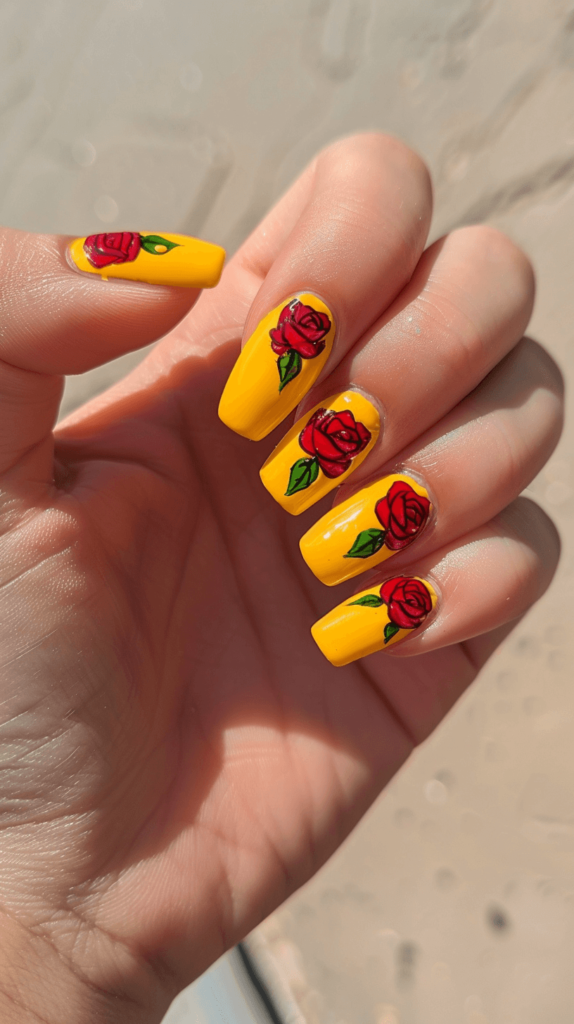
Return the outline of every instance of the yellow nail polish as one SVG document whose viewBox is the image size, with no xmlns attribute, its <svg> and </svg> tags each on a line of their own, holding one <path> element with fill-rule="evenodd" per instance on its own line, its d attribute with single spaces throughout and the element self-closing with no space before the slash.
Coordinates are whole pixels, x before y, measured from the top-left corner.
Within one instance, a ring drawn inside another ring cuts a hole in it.
<svg viewBox="0 0 574 1024">
<path fill-rule="evenodd" d="M 208 288 L 216 286 L 221 276 L 226 251 L 219 246 L 202 240 L 183 235 L 130 232 L 111 232 L 92 235 L 74 240 L 68 247 L 67 254 L 70 263 L 81 272 L 98 275 L 105 280 L 113 278 L 170 286 L 196 288 Z"/>
<path fill-rule="evenodd" d="M 275 308 L 261 321 L 243 348 L 228 379 L 220 401 L 219 414 L 222 421 L 234 431 L 252 440 L 260 440 L 273 430 L 299 403 L 317 379 L 330 354 L 335 334 L 335 323 L 333 315 L 325 303 L 313 294 L 304 292 L 290 297 Z"/>
<path fill-rule="evenodd" d="M 393 474 L 383 478 L 356 493 L 324 515 L 301 539 L 300 545 L 302 556 L 313 573 L 326 585 L 333 586 L 381 563 L 411 544 L 422 532 L 432 512 L 432 507 L 427 490 L 413 478 L 404 474 Z"/>
<path fill-rule="evenodd" d="M 325 399 L 299 419 L 267 459 L 260 472 L 263 484 L 279 504 L 291 514 L 298 515 L 344 481 L 365 458 L 378 438 L 380 421 L 376 407 L 358 391 L 349 390 Z"/>
<path fill-rule="evenodd" d="M 311 631 L 315 641 L 324 655 L 333 665 L 340 667 L 380 650 L 386 649 L 409 636 L 422 625 L 437 604 L 437 594 L 429 581 L 418 577 L 397 576 L 353 596 L 335 608 L 315 624 Z"/>
</svg>

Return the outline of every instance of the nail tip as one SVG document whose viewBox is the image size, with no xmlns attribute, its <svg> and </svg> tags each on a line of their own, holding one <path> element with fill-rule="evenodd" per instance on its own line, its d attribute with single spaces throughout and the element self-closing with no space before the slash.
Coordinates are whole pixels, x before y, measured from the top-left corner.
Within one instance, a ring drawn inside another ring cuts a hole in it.
<svg viewBox="0 0 574 1024">
<path fill-rule="evenodd" d="M 227 428 L 237 435 L 243 437 L 248 440 L 255 441 L 260 439 L 243 426 L 238 424 L 220 408 L 218 410 L 218 418 Z"/>
<path fill-rule="evenodd" d="M 277 424 L 263 425 L 241 414 L 241 409 L 237 409 L 237 402 L 233 400 L 234 387 L 230 385 L 230 378 L 229 378 L 222 393 L 218 408 L 218 418 L 233 432 L 252 441 L 261 441 L 270 434 Z"/>
<path fill-rule="evenodd" d="M 266 480 L 264 471 L 267 464 L 267 462 L 259 472 L 260 479 L 263 486 L 269 495 L 280 505 L 283 510 L 291 515 L 296 516 L 300 515 L 304 511 L 306 510 L 306 506 L 290 506 L 281 502 Z"/>
<path fill-rule="evenodd" d="M 300 546 L 301 556 L 306 566 L 316 579 L 325 586 L 329 587 L 333 587 L 346 580 L 338 578 L 334 579 L 318 570 L 306 556 Z"/>
<path fill-rule="evenodd" d="M 341 660 L 332 655 L 329 655 L 322 645 L 318 637 L 320 634 L 320 630 L 315 627 L 320 627 L 321 620 L 311 628 L 311 634 L 315 643 L 322 655 L 333 667 L 338 668 L 343 667 L 350 662 L 346 660 Z"/>
</svg>

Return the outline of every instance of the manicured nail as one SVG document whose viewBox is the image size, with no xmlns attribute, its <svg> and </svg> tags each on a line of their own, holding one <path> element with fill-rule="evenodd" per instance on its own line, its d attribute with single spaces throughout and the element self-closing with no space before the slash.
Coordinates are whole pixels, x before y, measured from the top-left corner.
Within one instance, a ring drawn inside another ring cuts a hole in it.
<svg viewBox="0 0 574 1024">
<path fill-rule="evenodd" d="M 279 504 L 291 514 L 298 515 L 344 481 L 365 458 L 379 437 L 380 419 L 376 407 L 358 391 L 349 390 L 330 397 L 299 419 L 267 459 L 260 472 L 263 484 Z"/>
<path fill-rule="evenodd" d="M 332 313 L 322 300 L 310 293 L 299 293 L 283 302 L 270 312 L 259 324 L 243 348 L 228 379 L 220 401 L 219 414 L 222 421 L 234 431 L 252 440 L 260 440 L 273 430 L 299 403 L 317 379 L 330 354 L 335 334 L 335 322 Z"/>
<path fill-rule="evenodd" d="M 219 282 L 225 257 L 225 250 L 219 246 L 185 235 L 130 232 L 112 232 L 96 234 L 74 240 L 68 247 L 67 254 L 70 264 L 81 272 L 98 275 L 104 279 L 118 278 L 147 283 L 179 287 L 200 288 L 214 287 Z"/>
<path fill-rule="evenodd" d="M 362 591 L 335 608 L 315 624 L 311 631 L 315 641 L 326 658 L 334 665 L 339 667 L 376 652 L 387 648 L 409 636 L 423 624 L 437 603 L 437 594 L 429 581 L 416 577 L 396 576 L 381 585 Z"/>
<path fill-rule="evenodd" d="M 363 489 L 325 514 L 301 539 L 300 546 L 303 557 L 310 569 L 326 585 L 333 586 L 379 564 L 410 545 L 421 534 L 433 510 L 427 490 L 409 475 L 395 474 L 384 477 Z"/>
</svg>

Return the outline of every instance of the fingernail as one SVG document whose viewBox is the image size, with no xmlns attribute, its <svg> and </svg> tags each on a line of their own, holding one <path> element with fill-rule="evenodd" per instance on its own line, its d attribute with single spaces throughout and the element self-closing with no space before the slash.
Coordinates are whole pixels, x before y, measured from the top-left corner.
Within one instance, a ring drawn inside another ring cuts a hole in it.
<svg viewBox="0 0 574 1024">
<path fill-rule="evenodd" d="M 70 264 L 80 272 L 98 275 L 104 279 L 116 278 L 161 285 L 195 288 L 212 288 L 219 282 L 225 258 L 225 250 L 219 246 L 202 240 L 183 235 L 130 232 L 111 232 L 96 234 L 76 239 L 68 246 L 67 254 Z"/>
<path fill-rule="evenodd" d="M 252 440 L 260 440 L 273 430 L 299 403 L 317 379 L 330 354 L 335 334 L 335 322 L 332 313 L 323 301 L 313 294 L 303 292 L 291 297 L 272 310 L 259 324 L 243 348 L 228 379 L 220 401 L 219 416 L 224 423 L 236 432 Z"/>
<path fill-rule="evenodd" d="M 332 586 L 351 578 L 384 561 L 411 544 L 421 534 L 433 510 L 427 490 L 409 475 L 395 474 L 385 477 L 363 489 L 325 514 L 301 539 L 300 545 L 302 556 L 313 573 L 326 585 Z"/>
<path fill-rule="evenodd" d="M 279 504 L 291 514 L 298 515 L 344 481 L 365 458 L 379 437 L 380 419 L 376 407 L 358 391 L 349 390 L 333 396 L 320 403 L 299 419 L 267 459 L 260 472 L 263 484 Z"/>
<path fill-rule="evenodd" d="M 311 631 L 315 641 L 326 658 L 335 666 L 340 667 L 380 650 L 384 650 L 408 637 L 423 624 L 437 604 L 437 594 L 429 581 L 418 577 L 397 576 L 355 595 L 335 608 L 315 624 Z"/>
</svg>

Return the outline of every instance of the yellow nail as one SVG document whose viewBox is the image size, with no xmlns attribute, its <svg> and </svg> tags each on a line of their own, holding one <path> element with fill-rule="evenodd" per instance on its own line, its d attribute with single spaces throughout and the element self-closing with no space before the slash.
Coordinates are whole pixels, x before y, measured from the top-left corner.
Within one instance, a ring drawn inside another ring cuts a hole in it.
<svg viewBox="0 0 574 1024">
<path fill-rule="evenodd" d="M 221 276 L 226 251 L 219 246 L 186 235 L 130 232 L 111 232 L 92 235 L 74 240 L 68 247 L 67 254 L 70 263 L 81 272 L 95 274 L 104 279 L 116 278 L 169 286 L 196 288 L 208 288 L 216 286 Z"/>
<path fill-rule="evenodd" d="M 330 354 L 335 334 L 335 321 L 329 307 L 315 295 L 303 292 L 288 298 L 269 313 L 259 324 L 243 348 L 228 379 L 220 401 L 219 414 L 222 421 L 234 431 L 252 440 L 260 440 L 273 430 L 299 403 L 317 379 Z"/>
<path fill-rule="evenodd" d="M 315 624 L 311 631 L 315 641 L 326 658 L 334 665 L 339 667 L 393 645 L 409 636 L 423 624 L 437 603 L 437 594 L 429 581 L 416 577 L 397 576 L 353 596 L 335 608 Z"/>
<path fill-rule="evenodd" d="M 349 390 L 327 398 L 300 418 L 270 455 L 260 472 L 263 484 L 280 505 L 292 514 L 298 515 L 344 481 L 365 458 L 377 440 L 379 432 L 379 415 L 374 405 L 359 392 Z"/>
<path fill-rule="evenodd" d="M 335 585 L 381 563 L 409 545 L 421 534 L 433 510 L 427 490 L 409 475 L 394 474 L 385 477 L 363 489 L 325 514 L 301 539 L 300 546 L 303 557 L 309 567 L 322 582 L 329 586 Z"/>
</svg>

